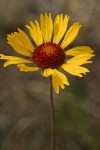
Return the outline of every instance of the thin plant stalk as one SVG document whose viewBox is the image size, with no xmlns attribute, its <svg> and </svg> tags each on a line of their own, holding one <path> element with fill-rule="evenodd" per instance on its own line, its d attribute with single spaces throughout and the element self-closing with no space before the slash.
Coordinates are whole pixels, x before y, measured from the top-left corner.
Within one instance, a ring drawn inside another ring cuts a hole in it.
<svg viewBox="0 0 100 150">
<path fill-rule="evenodd" d="M 56 150 L 56 137 L 55 124 L 55 112 L 53 98 L 53 91 L 52 82 L 52 78 L 50 75 L 50 101 L 51 115 L 51 133 L 52 131 L 51 140 L 51 150 Z"/>
</svg>

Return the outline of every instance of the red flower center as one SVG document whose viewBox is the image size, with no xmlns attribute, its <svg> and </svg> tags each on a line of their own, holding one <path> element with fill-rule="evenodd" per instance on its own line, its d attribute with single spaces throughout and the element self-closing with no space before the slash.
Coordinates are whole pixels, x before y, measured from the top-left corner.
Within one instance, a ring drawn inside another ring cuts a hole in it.
<svg viewBox="0 0 100 150">
<path fill-rule="evenodd" d="M 44 43 L 42 44 L 35 49 L 33 55 L 33 61 L 38 67 L 45 68 L 51 68 L 53 69 L 57 67 L 62 65 L 64 63 L 65 55 L 65 54 L 62 48 L 58 45 L 54 43 Z"/>
</svg>

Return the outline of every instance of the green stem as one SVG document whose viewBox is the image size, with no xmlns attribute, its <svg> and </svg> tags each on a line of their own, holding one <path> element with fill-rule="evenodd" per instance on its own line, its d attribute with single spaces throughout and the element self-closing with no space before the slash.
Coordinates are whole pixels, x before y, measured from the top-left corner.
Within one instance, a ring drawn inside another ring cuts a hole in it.
<svg viewBox="0 0 100 150">
<path fill-rule="evenodd" d="M 52 82 L 52 78 L 50 75 L 50 102 L 51 106 L 50 104 L 51 112 L 51 127 L 52 127 L 51 129 L 52 133 L 51 142 L 52 146 L 51 144 L 51 150 L 56 150 L 56 137 L 55 124 L 55 113 L 53 99 L 53 93 Z"/>
</svg>

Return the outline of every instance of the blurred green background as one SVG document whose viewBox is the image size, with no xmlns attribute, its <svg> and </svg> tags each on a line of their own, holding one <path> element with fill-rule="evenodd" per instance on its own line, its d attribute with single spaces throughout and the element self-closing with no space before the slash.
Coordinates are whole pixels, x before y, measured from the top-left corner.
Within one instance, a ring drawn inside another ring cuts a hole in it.
<svg viewBox="0 0 100 150">
<path fill-rule="evenodd" d="M 40 13 L 51 12 L 54 19 L 57 14 L 61 13 L 70 15 L 70 20 L 69 25 L 75 22 L 79 21 L 83 25 L 81 30 L 76 40 L 69 46 L 72 47 L 82 45 L 90 46 L 95 50 L 96 56 L 92 65 L 87 66 L 91 71 L 88 75 L 81 78 L 75 77 L 70 75 L 66 73 L 71 85 L 64 90 L 61 90 L 59 95 L 54 94 L 54 99 L 56 114 L 57 145 L 57 150 L 100 150 L 100 70 L 99 66 L 100 60 L 100 54 L 99 50 L 100 42 L 100 35 L 99 31 L 100 23 L 100 1 L 98 0 L 33 0 L 0 0 L 0 53 L 8 55 L 16 55 L 16 53 L 6 42 L 6 34 L 16 31 L 18 27 L 22 29 L 26 32 L 27 31 L 24 25 L 29 23 L 30 20 L 39 19 Z M 38 72 L 34 73 L 28 73 L 20 72 L 16 66 L 11 66 L 7 68 L 3 68 L 3 61 L 0 61 L 0 150 L 50 150 L 50 143 L 51 129 L 49 93 L 49 78 L 42 78 Z"/>
</svg>

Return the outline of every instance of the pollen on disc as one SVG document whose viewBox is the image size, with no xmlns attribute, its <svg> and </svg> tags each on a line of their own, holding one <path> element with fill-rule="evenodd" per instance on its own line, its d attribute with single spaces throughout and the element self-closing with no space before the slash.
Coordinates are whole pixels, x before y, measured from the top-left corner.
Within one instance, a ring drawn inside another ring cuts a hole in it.
<svg viewBox="0 0 100 150">
<path fill-rule="evenodd" d="M 62 65 L 64 63 L 65 55 L 65 54 L 62 48 L 58 45 L 54 43 L 44 43 L 42 44 L 35 49 L 33 55 L 33 61 L 38 67 L 45 68 L 51 68 L 53 69 L 57 67 Z"/>
</svg>

